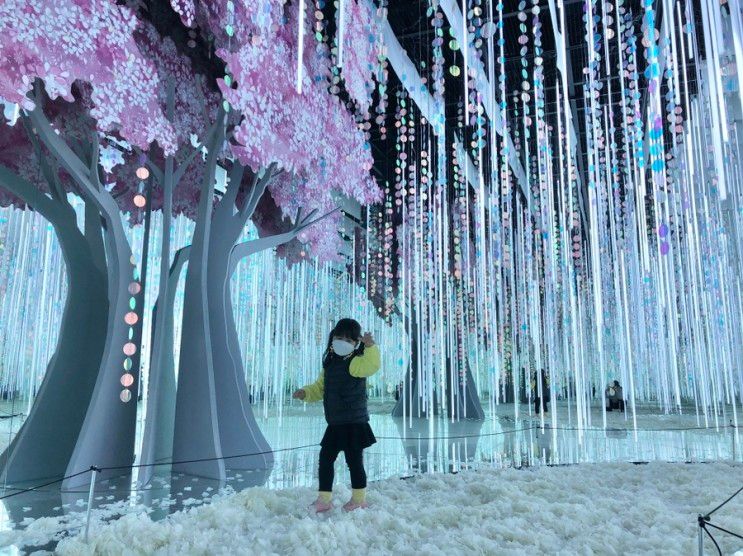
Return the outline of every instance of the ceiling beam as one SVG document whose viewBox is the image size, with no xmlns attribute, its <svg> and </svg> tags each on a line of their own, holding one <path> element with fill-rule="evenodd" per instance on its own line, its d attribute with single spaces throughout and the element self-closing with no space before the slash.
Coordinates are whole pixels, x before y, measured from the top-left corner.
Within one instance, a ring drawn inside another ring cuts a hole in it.
<svg viewBox="0 0 743 556">
<path fill-rule="evenodd" d="M 475 73 L 475 85 L 483 100 L 484 109 L 490 120 L 493 128 L 505 141 L 507 150 L 508 162 L 521 190 L 523 196 L 528 202 L 530 198 L 526 176 L 518 153 L 514 145 L 508 129 L 504 129 L 498 113 L 493 115 L 494 107 L 499 106 L 493 97 L 493 87 L 490 83 L 482 61 L 476 56 L 468 56 L 467 64 Z M 454 0 L 441 0 L 440 5 L 450 24 L 452 32 L 459 44 L 472 44 L 468 37 L 464 37 L 463 20 L 462 14 Z"/>
<path fill-rule="evenodd" d="M 570 143 L 570 156 L 572 156 L 577 166 L 576 177 L 580 211 L 584 223 L 588 223 L 585 200 L 583 175 L 585 170 L 584 166 L 582 149 L 579 136 L 577 136 L 574 123 L 577 119 L 578 112 L 575 100 L 576 92 L 572 65 L 566 58 L 567 51 L 565 38 L 558 25 L 558 12 L 554 0 L 549 0 L 549 8 L 556 50 L 556 66 L 562 77 L 567 83 L 569 97 L 568 99 L 570 107 L 569 113 L 564 114 Z M 563 2 L 561 10 L 566 10 Z"/>
<path fill-rule="evenodd" d="M 435 135 L 441 137 L 445 136 L 444 104 L 433 97 L 422 80 L 415 66 L 400 44 L 388 21 L 386 19 L 381 22 L 383 40 L 387 50 L 387 58 L 403 86 L 407 90 L 411 100 L 417 105 L 421 113 L 429 123 Z M 479 184 L 477 177 L 478 173 L 471 159 L 462 146 L 458 139 L 455 139 L 455 148 L 458 153 L 465 153 L 465 161 L 468 179 L 473 188 L 477 188 Z"/>
</svg>

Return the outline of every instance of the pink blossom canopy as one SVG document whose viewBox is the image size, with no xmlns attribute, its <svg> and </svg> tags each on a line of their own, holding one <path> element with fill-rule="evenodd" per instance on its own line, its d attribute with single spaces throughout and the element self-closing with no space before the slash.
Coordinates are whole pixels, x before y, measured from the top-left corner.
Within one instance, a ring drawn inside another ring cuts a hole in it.
<svg viewBox="0 0 743 556">
<path fill-rule="evenodd" d="M 243 120 L 236 130 L 232 152 L 245 164 L 256 170 L 274 163 L 288 172 L 270 186 L 272 197 L 285 215 L 293 216 L 298 208 L 326 213 L 334 209 L 336 205 L 331 193 L 339 193 L 365 204 L 380 201 L 381 193 L 369 174 L 373 162 L 370 149 L 352 114 L 328 90 L 329 60 L 325 51 L 315 46 L 311 33 L 306 33 L 302 93 L 296 91 L 296 62 L 298 53 L 296 39 L 296 13 L 290 13 L 289 22 L 278 28 L 272 37 L 264 37 L 259 41 L 236 34 L 241 46 L 232 52 L 222 48 L 218 53 L 226 62 L 229 74 L 236 83 L 236 88 L 229 87 L 223 79 L 219 84 L 225 97 L 243 116 Z M 310 243 L 314 254 L 319 256 L 321 247 L 329 250 L 330 258 L 334 258 L 337 250 L 339 215 L 334 215 L 304 232 L 303 237 Z"/>
<path fill-rule="evenodd" d="M 163 114 L 158 97 L 161 86 L 160 76 L 153 61 L 142 55 L 133 37 L 139 22 L 132 11 L 109 0 L 76 0 L 72 1 L 38 0 L 32 3 L 21 0 L 4 0 L 0 5 L 0 60 L 0 99 L 20 104 L 27 110 L 34 109 L 34 104 L 28 97 L 37 78 L 42 80 L 47 94 L 53 99 L 60 97 L 72 102 L 72 84 L 78 80 L 91 84 L 93 105 L 91 113 L 101 131 L 118 133 L 132 144 L 145 148 L 156 141 L 167 151 L 175 151 L 176 132 Z"/>
<path fill-rule="evenodd" d="M 345 28 L 343 40 L 344 45 L 342 74 L 348 94 L 356 101 L 359 107 L 364 113 L 368 112 L 371 105 L 374 88 L 374 83 L 373 79 L 380 54 L 381 42 L 381 32 L 379 20 L 374 10 L 373 2 L 366 0 L 345 0 L 344 4 L 345 16 Z"/>
<path fill-rule="evenodd" d="M 238 123 L 226 154 L 258 171 L 275 162 L 286 173 L 270 186 L 271 195 L 284 215 L 293 215 L 298 207 L 325 213 L 335 208 L 334 195 L 341 194 L 365 204 L 381 200 L 381 192 L 369 174 L 373 162 L 369 145 L 353 114 L 329 90 L 330 62 L 326 47 L 317 44 L 311 29 L 312 17 L 305 17 L 302 93 L 296 91 L 298 3 L 281 0 L 169 0 L 184 25 L 212 38 L 229 76 L 216 82 L 225 100 L 230 103 L 231 123 Z M 32 111 L 35 107 L 30 95 L 38 79 L 51 100 L 62 98 L 93 118 L 85 132 L 96 130 L 145 151 L 155 142 L 160 148 L 157 155 L 182 155 L 178 148 L 189 143 L 193 135 L 203 138 L 220 101 L 205 81 L 216 76 L 197 77 L 189 61 L 170 39 L 164 38 L 134 11 L 111 0 L 4 0 L 0 5 L 0 60 L 0 98 Z M 343 74 L 349 94 L 363 112 L 369 108 L 378 47 L 371 38 L 378 35 L 372 4 L 347 0 L 346 56 Z M 309 242 L 315 254 L 334 256 L 339 218 L 338 214 L 303 232 L 302 240 Z M 197 206 L 199 163 L 183 178 L 187 184 L 178 191 L 175 211 L 189 213 L 188 205 Z M 170 91 L 174 91 L 175 110 L 169 120 L 166 100 Z M 133 172 L 131 152 L 128 165 L 117 172 Z M 118 187 L 132 188 L 124 179 Z"/>
</svg>

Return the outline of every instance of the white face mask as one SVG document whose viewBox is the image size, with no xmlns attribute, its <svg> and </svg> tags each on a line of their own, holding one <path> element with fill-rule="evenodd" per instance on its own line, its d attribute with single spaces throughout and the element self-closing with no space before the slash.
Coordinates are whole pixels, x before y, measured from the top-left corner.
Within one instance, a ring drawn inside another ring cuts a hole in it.
<svg viewBox="0 0 743 556">
<path fill-rule="evenodd" d="M 343 340 L 335 339 L 332 342 L 332 348 L 335 353 L 340 356 L 344 357 L 352 353 L 355 349 L 355 345 L 349 342 Z"/>
</svg>

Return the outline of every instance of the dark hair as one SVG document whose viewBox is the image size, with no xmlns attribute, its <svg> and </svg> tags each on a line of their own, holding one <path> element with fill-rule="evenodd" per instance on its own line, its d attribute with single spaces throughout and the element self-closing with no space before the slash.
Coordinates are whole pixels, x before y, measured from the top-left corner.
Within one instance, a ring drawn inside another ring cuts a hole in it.
<svg viewBox="0 0 743 556">
<path fill-rule="evenodd" d="M 613 381 L 614 385 L 614 386 L 619 387 L 620 385 L 619 381 L 615 380 Z"/>
<path fill-rule="evenodd" d="M 329 353 L 332 344 L 334 336 L 342 336 L 357 341 L 361 338 L 361 325 L 356 320 L 348 318 L 343 318 L 338 321 L 329 334 L 326 349 L 323 358 L 323 363 Z M 363 345 L 358 348 L 363 350 Z"/>
<path fill-rule="evenodd" d="M 330 348 L 334 337 L 337 336 L 342 336 L 357 341 L 361 338 L 361 326 L 356 320 L 348 318 L 344 318 L 339 320 L 330 332 L 328 339 L 327 348 Z"/>
</svg>

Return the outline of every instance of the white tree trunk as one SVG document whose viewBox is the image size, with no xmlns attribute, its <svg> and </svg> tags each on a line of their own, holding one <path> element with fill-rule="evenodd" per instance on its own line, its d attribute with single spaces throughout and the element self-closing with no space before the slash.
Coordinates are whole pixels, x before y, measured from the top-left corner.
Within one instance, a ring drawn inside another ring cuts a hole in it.
<svg viewBox="0 0 743 556">
<path fill-rule="evenodd" d="M 177 251 L 171 267 L 165 274 L 167 278 L 167 285 L 165 289 L 161 289 L 153 310 L 152 354 L 148 387 L 148 395 L 142 452 L 140 464 L 149 465 L 158 462 L 170 461 L 173 451 L 173 438 L 175 415 L 176 392 L 174 350 L 174 309 L 177 286 L 183 266 L 188 260 L 190 245 Z M 148 483 L 156 469 L 152 466 L 141 468 L 138 477 L 138 484 L 143 485 Z"/>
<path fill-rule="evenodd" d="M 230 457 L 225 460 L 226 469 L 262 471 L 267 477 L 273 464 L 273 454 L 254 417 L 249 397 L 239 345 L 231 300 L 230 281 L 232 264 L 230 259 L 236 237 L 226 233 L 220 236 L 216 234 L 210 253 L 209 300 L 213 358 L 215 366 L 215 383 L 218 402 L 217 409 L 220 440 L 223 454 Z M 259 454 L 253 456 L 235 457 L 243 454 Z"/>
<path fill-rule="evenodd" d="M 15 194 L 43 216 L 53 225 L 62 251 L 67 279 L 67 292 L 56 349 L 47 367 L 44 377 L 29 415 L 9 446 L 0 457 L 0 481 L 16 484 L 58 478 L 64 476 L 92 395 L 104 347 L 107 315 L 106 278 L 95 265 L 90 246 L 78 228 L 74 211 L 65 201 L 52 199 L 42 194 L 31 185 L 4 169 L 0 169 L 0 184 Z"/>
<path fill-rule="evenodd" d="M 123 318 L 129 310 L 129 296 L 128 288 L 133 276 L 130 248 L 116 200 L 101 185 L 99 178 L 97 135 L 91 138 L 91 161 L 87 166 L 54 130 L 39 107 L 28 115 L 40 139 L 75 182 L 84 200 L 95 205 L 102 217 L 105 225 L 104 239 L 108 272 L 108 321 L 106 331 L 106 341 L 95 387 L 81 430 L 67 468 L 67 475 L 75 474 L 92 466 L 116 468 L 102 472 L 102 478 L 126 473 L 134 458 L 134 439 L 136 426 L 137 392 L 138 381 L 136 376 L 133 384 L 130 388 L 131 400 L 125 403 L 118 398 L 123 388 L 120 381 L 125 358 L 123 347 L 128 341 L 128 327 Z M 80 475 L 63 482 L 63 489 L 86 485 L 88 477 Z M 140 369 L 131 369 L 134 375 Z"/>
<path fill-rule="evenodd" d="M 219 438 L 218 425 L 216 418 L 216 399 L 210 330 L 207 288 L 208 264 L 208 249 L 210 242 L 213 193 L 218 152 L 221 148 L 224 136 L 223 125 L 218 125 L 213 138 L 209 143 L 205 177 L 203 183 L 185 285 L 182 336 L 181 342 L 173 442 L 173 462 L 189 462 L 172 465 L 173 471 L 220 480 L 225 480 L 225 470 Z M 224 112 L 220 111 L 218 122 L 224 121 Z"/>
<path fill-rule="evenodd" d="M 129 340 L 129 327 L 123 319 L 129 310 L 129 285 L 133 279 L 133 266 L 131 262 L 131 249 L 127 240 L 115 201 L 109 196 L 108 202 L 101 203 L 108 206 L 106 222 L 109 227 L 104 234 L 109 273 L 108 280 L 108 325 L 106 331 L 106 342 L 95 388 L 76 446 L 67 469 L 68 476 L 93 466 L 102 467 L 124 467 L 134 463 L 134 441 L 136 425 L 138 369 L 132 368 L 131 372 L 135 377 L 134 382 L 129 388 L 131 395 L 130 401 L 124 402 L 119 398 L 123 388 L 120 380 L 124 370 L 123 364 L 126 357 L 123 351 L 124 346 Z M 65 482 L 65 488 L 87 484 L 89 477 L 79 476 Z M 127 468 L 101 472 L 99 479 L 128 473 Z"/>
</svg>

